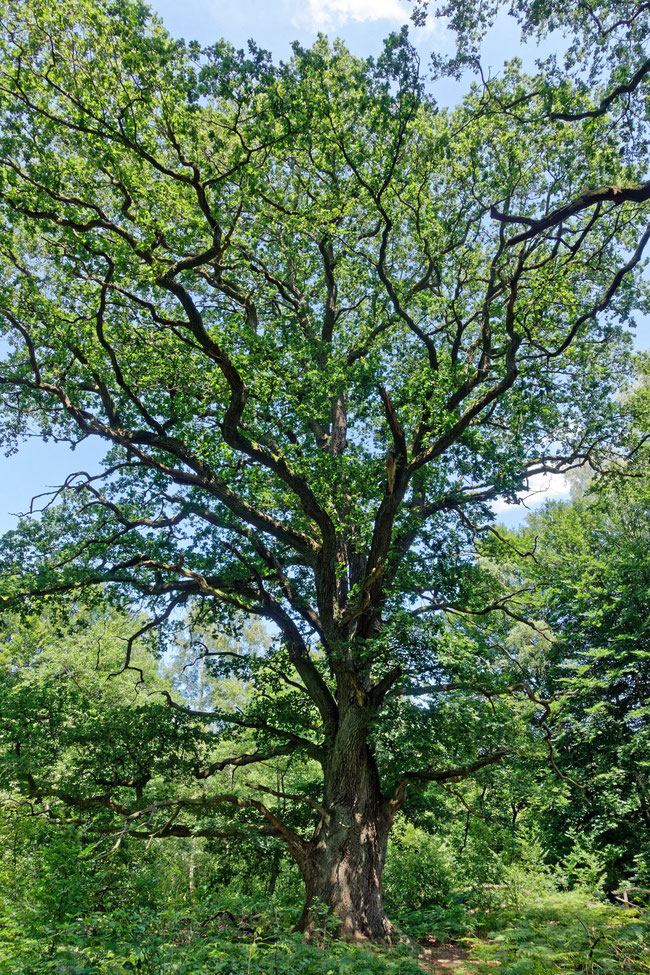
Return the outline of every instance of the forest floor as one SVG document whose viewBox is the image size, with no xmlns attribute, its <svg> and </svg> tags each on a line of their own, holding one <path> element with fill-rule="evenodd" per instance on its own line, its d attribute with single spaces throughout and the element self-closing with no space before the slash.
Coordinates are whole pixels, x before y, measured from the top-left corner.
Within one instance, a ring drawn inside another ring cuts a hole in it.
<svg viewBox="0 0 650 975">
<path fill-rule="evenodd" d="M 438 972 L 455 971 L 460 972 L 464 967 L 467 971 L 467 963 L 472 964 L 469 948 L 451 942 L 447 943 L 429 945 L 425 942 L 423 946 L 426 953 L 421 962 L 421 967 L 426 971 L 434 973 Z"/>
<path fill-rule="evenodd" d="M 447 907 L 424 907 L 394 915 L 399 926 L 422 946 L 423 953 L 418 959 L 408 943 L 387 951 L 372 947 L 346 944 L 331 937 L 326 916 L 316 941 L 307 945 L 299 935 L 289 933 L 296 909 L 295 902 L 220 893 L 211 901 L 169 908 L 166 916 L 159 909 L 145 910 L 114 909 L 61 920 L 41 928 L 4 917 L 0 926 L 0 975 L 197 975 L 424 975 L 650 975 L 650 912 L 625 910 L 581 892 L 545 891 L 535 894 L 523 889 L 507 891 L 481 906 L 461 900 Z"/>
<path fill-rule="evenodd" d="M 425 972 L 436 973 L 454 972 L 458 975 L 485 975 L 496 970 L 502 975 L 571 975 L 583 972 L 587 975 L 628 973 L 635 975 L 650 973 L 650 917 L 647 911 L 620 909 L 606 902 L 590 899 L 579 893 L 550 893 L 534 896 L 525 891 L 520 891 L 515 904 L 502 903 L 474 913 L 476 931 L 460 939 L 419 938 L 424 950 L 420 965 Z"/>
</svg>

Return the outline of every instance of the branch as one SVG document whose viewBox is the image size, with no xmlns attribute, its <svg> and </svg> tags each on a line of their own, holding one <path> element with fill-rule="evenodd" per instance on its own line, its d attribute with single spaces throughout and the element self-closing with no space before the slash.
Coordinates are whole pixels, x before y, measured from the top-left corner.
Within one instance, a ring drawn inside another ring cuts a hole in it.
<svg viewBox="0 0 650 975">
<path fill-rule="evenodd" d="M 324 760 L 323 749 L 313 742 L 301 736 L 285 730 L 277 728 L 268 724 L 262 719 L 249 719 L 231 712 L 217 711 L 208 712 L 193 709 L 175 702 L 167 690 L 151 692 L 163 696 L 171 708 L 192 717 L 210 721 L 221 721 L 254 730 L 264 731 L 273 736 L 282 738 L 290 742 L 297 748 L 303 748 L 321 764 Z"/>
<path fill-rule="evenodd" d="M 292 754 L 299 746 L 297 743 L 289 742 L 287 744 L 273 748 L 263 752 L 258 752 L 237 756 L 233 756 L 213 763 L 206 768 L 201 770 L 197 769 L 194 776 L 198 779 L 206 779 L 228 767 L 242 767 L 253 764 L 262 763 L 276 757 Z"/>
<path fill-rule="evenodd" d="M 453 690 L 472 689 L 469 685 L 458 683 L 444 683 L 446 684 L 410 686 L 395 689 L 390 696 L 401 697 L 422 696 L 448 692 Z"/>
<path fill-rule="evenodd" d="M 286 525 L 247 502 L 203 460 L 198 457 L 187 445 L 176 438 L 161 433 L 157 430 L 123 428 L 111 422 L 105 423 L 88 411 L 79 407 L 70 397 L 62 386 L 43 380 L 35 359 L 32 363 L 33 380 L 16 377 L 0 377 L 0 386 L 22 386 L 33 391 L 38 390 L 55 398 L 84 435 L 94 435 L 125 448 L 145 466 L 163 474 L 179 485 L 199 488 L 216 498 L 245 523 L 275 538 L 303 556 L 312 565 L 320 549 L 314 539 L 302 532 Z M 303 492 L 297 490 L 300 486 L 280 457 L 273 469 L 291 486 L 309 517 L 318 522 L 317 512 L 308 504 Z M 265 451 L 249 452 L 247 439 L 242 437 L 242 442 L 232 446 L 268 467 L 268 460 Z M 21 324 L 5 308 L 0 308 L 0 313 L 20 332 L 28 347 L 31 362 L 34 352 Z M 150 454 L 151 449 L 161 451 L 190 470 L 183 469 Z M 211 339 L 212 358 L 222 353 Z M 328 517 L 327 524 L 333 529 Z M 320 527 L 325 528 L 321 518 Z"/>
<path fill-rule="evenodd" d="M 448 793 L 458 798 L 469 814 L 486 822 L 488 822 L 502 826 L 507 824 L 500 822 L 492 817 L 478 812 L 471 807 L 461 792 L 441 783 L 441 787 Z"/>
<path fill-rule="evenodd" d="M 490 210 L 490 216 L 504 224 L 525 224 L 528 229 L 507 240 L 507 246 L 513 246 L 530 239 L 547 230 L 557 226 L 586 209 L 604 202 L 611 202 L 617 206 L 626 202 L 644 203 L 650 200 L 650 180 L 633 186 L 612 185 L 587 190 L 568 203 L 537 220 L 521 216 L 512 216 L 499 212 L 494 205 Z"/>
<path fill-rule="evenodd" d="M 314 800 L 308 797 L 297 794 L 291 794 L 276 790 L 266 786 L 245 782 L 245 786 L 251 789 L 269 794 L 275 797 L 287 800 L 306 803 L 319 813 L 323 819 L 328 819 L 328 814 L 325 808 Z"/>
<path fill-rule="evenodd" d="M 471 764 L 442 770 L 428 769 L 404 773 L 403 780 L 415 780 L 437 782 L 460 781 L 475 772 L 487 766 L 501 762 L 509 752 L 508 747 L 502 746 L 495 752 L 489 753 L 479 758 Z"/>
<path fill-rule="evenodd" d="M 177 297 L 186 313 L 189 327 L 204 353 L 218 365 L 230 387 L 230 402 L 225 414 L 222 425 L 224 439 L 232 448 L 244 454 L 278 476 L 298 498 L 306 515 L 318 525 L 324 541 L 331 544 L 334 539 L 335 529 L 330 517 L 318 501 L 306 480 L 296 474 L 289 466 L 284 457 L 273 452 L 263 449 L 261 445 L 248 439 L 240 429 L 241 418 L 248 398 L 249 390 L 232 361 L 206 330 L 202 318 L 189 292 L 174 277 L 180 271 L 205 262 L 220 253 L 220 242 L 215 236 L 215 244 L 212 250 L 196 258 L 189 258 L 179 262 L 165 274 L 157 278 L 157 283 Z"/>
<path fill-rule="evenodd" d="M 124 835 L 131 831 L 131 824 L 145 818 L 151 819 L 157 812 L 167 809 L 176 810 L 176 814 L 184 809 L 199 810 L 207 810 L 223 804 L 228 804 L 240 809 L 252 808 L 259 812 L 271 825 L 296 857 L 304 853 L 305 841 L 291 829 L 260 801 L 252 799 L 244 799 L 232 794 L 220 794 L 208 797 L 192 798 L 179 798 L 156 801 L 143 808 L 132 810 L 114 803 L 109 796 L 96 796 L 87 798 L 58 793 L 53 790 L 40 797 L 54 796 L 62 801 L 65 805 L 80 809 L 106 808 L 125 818 L 125 824 L 119 835 Z M 165 834 L 165 830 L 171 827 L 171 819 L 159 832 L 155 829 L 142 834 L 146 836 L 165 835 L 174 835 L 173 831 Z"/>
<path fill-rule="evenodd" d="M 373 706 L 381 706 L 387 693 L 394 684 L 399 680 L 403 673 L 402 665 L 397 665 L 381 678 L 372 688 L 369 695 L 370 701 Z"/>
<path fill-rule="evenodd" d="M 380 385 L 378 390 L 383 403 L 386 415 L 390 428 L 393 440 L 395 450 L 397 455 L 406 459 L 407 451 L 406 439 L 396 414 L 388 393 L 384 387 Z"/>
<path fill-rule="evenodd" d="M 629 81 L 616 86 L 609 94 L 604 97 L 596 108 L 580 112 L 564 112 L 556 111 L 549 113 L 549 118 L 553 120 L 568 121 L 579 121 L 589 118 L 596 118 L 605 114 L 608 109 L 621 95 L 630 94 L 634 92 L 646 75 L 650 74 L 650 59 L 644 61 Z"/>
</svg>

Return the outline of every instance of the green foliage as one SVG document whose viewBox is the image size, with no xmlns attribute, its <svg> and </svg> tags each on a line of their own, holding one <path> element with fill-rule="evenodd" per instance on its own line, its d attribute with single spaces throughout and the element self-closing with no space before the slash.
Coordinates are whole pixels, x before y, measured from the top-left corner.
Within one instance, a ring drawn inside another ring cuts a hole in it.
<svg viewBox="0 0 650 975">
<path fill-rule="evenodd" d="M 528 585 L 530 611 L 553 638 L 532 653 L 518 637 L 514 642 L 518 658 L 535 678 L 548 698 L 554 698 L 552 718 L 556 768 L 566 779 L 539 807 L 545 842 L 554 857 L 565 862 L 568 884 L 579 882 L 594 890 L 603 885 L 613 889 L 632 878 L 635 858 L 646 855 L 650 822 L 650 730 L 648 704 L 650 697 L 650 561 L 650 502 L 646 456 L 640 455 L 632 466 L 617 472 L 613 470 L 567 502 L 548 503 L 541 512 L 531 516 L 514 544 L 535 547 L 535 559 L 524 564 L 502 551 L 499 557 L 516 573 L 520 585 Z M 645 394 L 642 388 L 635 396 L 638 419 Z"/>
<path fill-rule="evenodd" d="M 647 240 L 647 66 L 638 71 L 645 5 L 619 22 L 613 5 L 514 3 L 525 34 L 569 29 L 565 78 L 552 58 L 531 78 L 516 60 L 450 111 L 438 108 L 404 31 L 388 39 L 379 57 L 362 60 L 323 37 L 276 67 L 264 51 L 174 41 L 140 0 L 34 0 L 29 5 L 0 0 L 0 429 L 8 450 L 31 433 L 72 443 L 95 436 L 109 449 L 97 474 L 78 472 L 36 513 L 1 540 L 0 787 L 21 816 L 7 821 L 16 854 L 2 863 L 8 877 L 20 878 L 23 942 L 36 971 L 205 970 L 378 971 L 416 963 L 331 942 L 337 916 L 361 936 L 383 937 L 380 877 L 390 822 L 401 807 L 386 883 L 392 905 L 416 926 L 467 934 L 469 913 L 505 894 L 520 907 L 558 882 L 589 889 L 646 874 L 649 820 L 648 471 L 619 510 L 611 476 L 574 504 L 550 506 L 512 540 L 491 531 L 494 499 L 513 500 L 530 474 L 590 462 L 611 475 L 621 443 L 640 468 L 648 391 L 625 397 L 633 366 L 628 325 L 649 306 L 641 267 Z M 270 846 L 281 839 L 309 885 L 315 945 L 303 945 L 265 911 L 241 907 L 232 932 L 211 929 L 205 906 L 234 889 L 258 899 L 264 886 L 292 894 L 297 873 Z M 463 2 L 446 7 L 466 59 L 501 6 Z M 153 887 L 159 869 L 170 912 Z M 360 907 L 362 879 L 375 908 Z M 512 928 L 516 955 L 526 934 Z"/>
<path fill-rule="evenodd" d="M 590 833 L 582 836 L 568 829 L 566 838 L 571 844 L 570 850 L 558 865 L 556 874 L 566 888 L 582 890 L 586 893 L 596 896 L 602 892 L 604 881 L 607 871 L 608 860 L 617 855 L 618 851 L 610 848 L 602 849 L 598 836 Z"/>
<path fill-rule="evenodd" d="M 9 974 L 19 964 L 35 974 L 54 972 L 70 975 L 115 975 L 135 971 L 153 975 L 165 972 L 187 975 L 198 970 L 223 975 L 240 975 L 303 972 L 307 975 L 345 975 L 358 972 L 413 975 L 420 969 L 411 949 L 405 946 L 386 956 L 368 947 L 356 947 L 338 942 L 328 934 L 325 925 L 317 944 L 306 944 L 301 935 L 288 933 L 293 905 L 276 901 L 271 906 L 264 896 L 249 898 L 223 892 L 204 896 L 199 905 L 159 899 L 154 910 L 132 905 L 107 912 L 85 911 L 78 919 L 71 915 L 42 929 L 34 936 L 21 918 L 3 924 L 0 940 L 0 972 Z"/>
<path fill-rule="evenodd" d="M 485 962 L 477 968 L 482 973 L 490 972 L 496 964 L 505 975 L 572 975 L 576 972 L 585 972 L 589 975 L 622 974 L 638 975 L 650 971 L 650 928 L 647 917 L 632 911 L 613 910 L 609 905 L 585 902 L 582 896 L 574 894 L 554 894 L 546 897 L 533 897 L 519 903 L 516 910 L 501 909 L 498 918 L 498 928 L 488 942 L 474 944 L 475 956 Z"/>
<path fill-rule="evenodd" d="M 329 935 L 325 911 L 314 943 L 306 943 L 299 934 L 287 934 L 292 912 L 292 903 L 275 898 L 272 902 L 259 894 L 247 898 L 226 891 L 206 893 L 197 904 L 160 895 L 150 909 L 128 903 L 108 911 L 89 910 L 57 920 L 39 930 L 18 910 L 3 918 L 0 940 L 0 972 L 5 975 L 18 971 L 72 975 L 122 975 L 128 973 L 189 975 L 197 971 L 222 975 L 282 975 L 300 971 L 308 975 L 416 975 L 423 967 L 407 944 L 387 951 L 341 943 Z M 650 931 L 647 915 L 586 900 L 583 894 L 533 893 L 534 874 L 528 873 L 528 887 L 514 905 L 511 888 L 501 889 L 490 908 L 477 909 L 461 905 L 405 911 L 400 919 L 405 931 L 436 951 L 436 942 L 461 949 L 458 973 L 491 972 L 496 962 L 506 975 L 571 975 L 579 971 L 594 975 L 641 975 L 648 970 Z"/>
<path fill-rule="evenodd" d="M 389 851 L 384 877 L 384 889 L 389 906 L 402 918 L 404 911 L 424 909 L 432 905 L 448 903 L 453 884 L 453 854 L 439 836 L 432 836 L 404 821 L 400 821 L 393 828 L 389 842 Z"/>
</svg>

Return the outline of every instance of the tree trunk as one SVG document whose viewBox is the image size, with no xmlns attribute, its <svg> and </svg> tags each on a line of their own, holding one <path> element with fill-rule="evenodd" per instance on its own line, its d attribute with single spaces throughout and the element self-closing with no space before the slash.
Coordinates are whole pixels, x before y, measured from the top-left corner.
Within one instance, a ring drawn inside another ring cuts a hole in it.
<svg viewBox="0 0 650 975">
<path fill-rule="evenodd" d="M 314 933 L 319 925 L 315 905 L 323 905 L 335 918 L 336 933 L 342 937 L 357 940 L 365 939 L 382 943 L 391 941 L 392 927 L 384 912 L 383 903 L 382 874 L 385 862 L 389 825 L 385 814 L 373 819 L 361 816 L 348 807 L 337 806 L 332 827 L 322 831 L 315 847 L 310 850 L 301 868 L 305 884 L 305 904 L 298 928 L 308 934 Z"/>
<path fill-rule="evenodd" d="M 269 876 L 268 891 L 269 896 L 273 896 L 276 888 L 277 882 L 280 872 L 281 856 L 281 852 L 280 848 L 276 846 L 272 854 L 271 864 Z"/>
<path fill-rule="evenodd" d="M 378 773 L 374 757 L 365 740 L 366 730 L 353 713 L 347 721 L 343 720 L 325 768 L 325 810 L 326 814 L 299 861 L 306 889 L 305 906 L 297 928 L 309 935 L 316 933 L 318 922 L 316 905 L 323 905 L 334 918 L 337 936 L 353 940 L 368 940 L 381 943 L 391 942 L 395 930 L 384 913 L 382 879 L 388 840 L 393 818 L 391 804 L 381 793 Z"/>
</svg>

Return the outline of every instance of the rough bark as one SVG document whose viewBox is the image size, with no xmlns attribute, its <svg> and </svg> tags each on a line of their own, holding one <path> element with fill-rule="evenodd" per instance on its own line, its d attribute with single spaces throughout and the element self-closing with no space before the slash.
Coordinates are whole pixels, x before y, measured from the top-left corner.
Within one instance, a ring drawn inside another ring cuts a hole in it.
<svg viewBox="0 0 650 975">
<path fill-rule="evenodd" d="M 315 848 L 310 849 L 301 868 L 305 884 L 305 905 L 297 928 L 309 935 L 317 928 L 313 910 L 315 904 L 324 905 L 336 920 L 337 932 L 343 938 L 383 943 L 392 941 L 393 927 L 384 913 L 382 879 L 389 829 L 386 816 L 364 817 L 350 808 L 338 806 L 333 827 L 323 832 Z"/>
<path fill-rule="evenodd" d="M 337 935 L 352 940 L 368 940 L 381 943 L 392 942 L 395 930 L 384 913 L 382 878 L 393 815 L 390 801 L 382 795 L 376 763 L 367 741 L 367 720 L 362 707 L 354 706 L 344 713 L 325 766 L 325 816 L 321 821 L 311 841 L 306 845 L 299 862 L 305 885 L 305 904 L 298 928 L 308 935 L 315 932 L 317 924 L 313 909 L 316 904 L 325 906 L 337 922 Z"/>
</svg>

